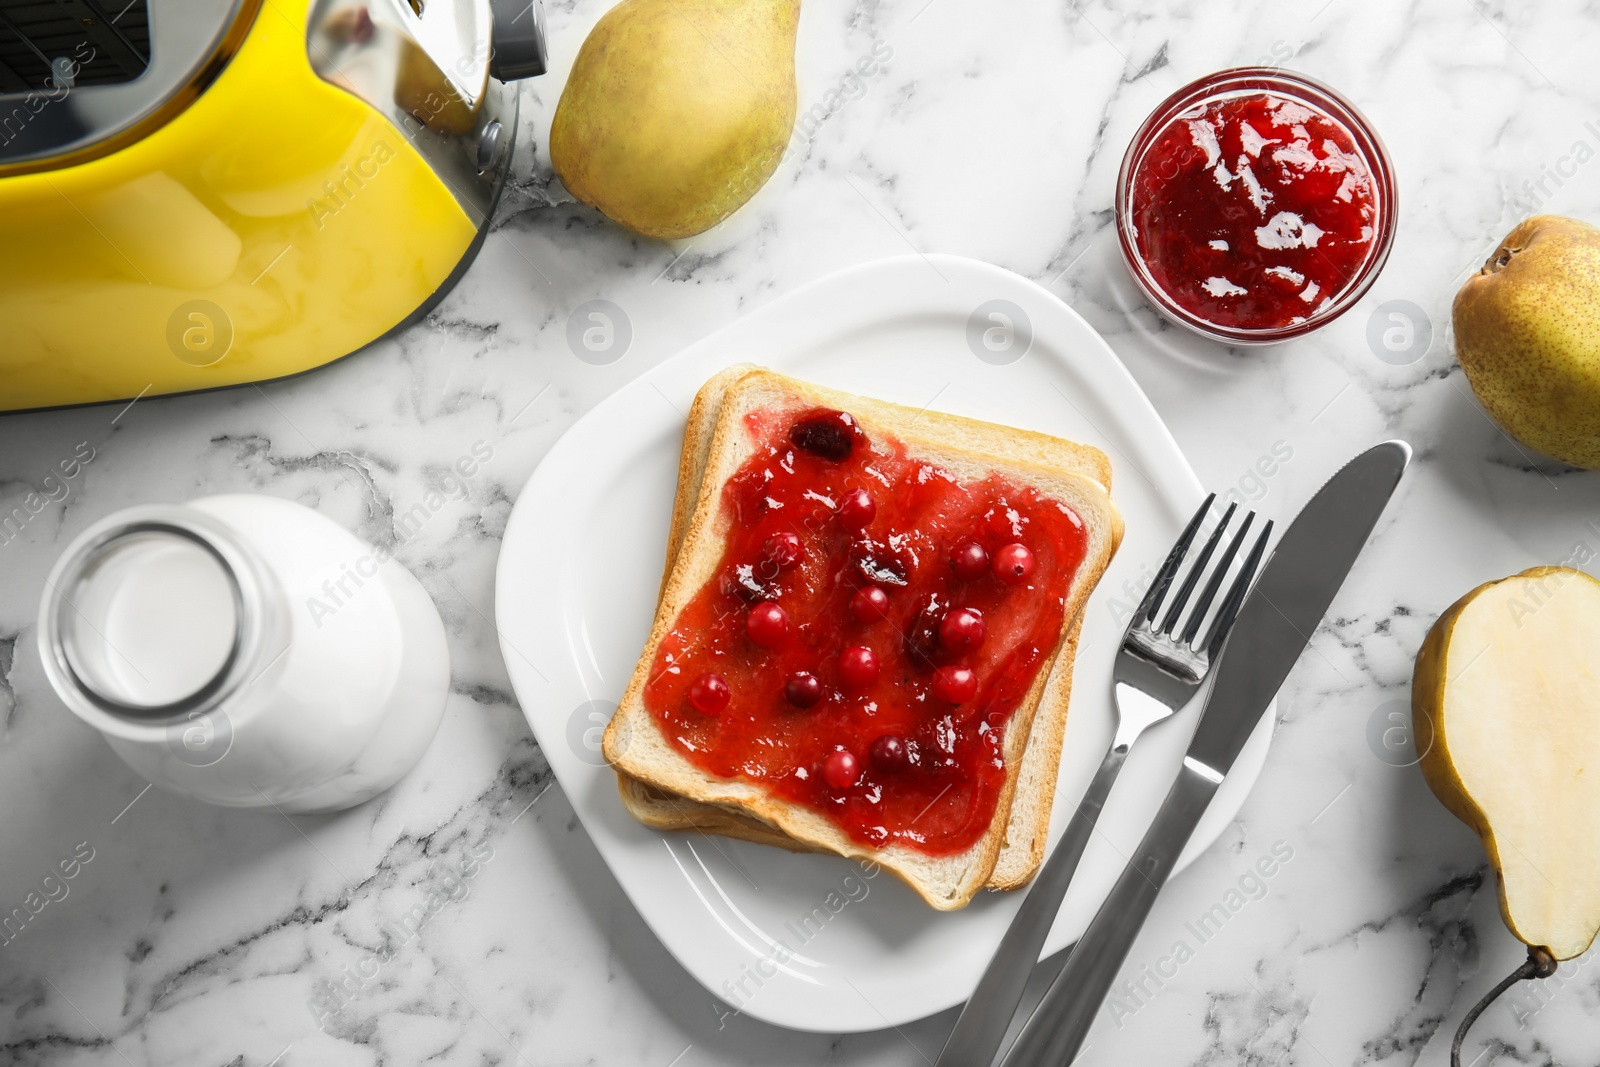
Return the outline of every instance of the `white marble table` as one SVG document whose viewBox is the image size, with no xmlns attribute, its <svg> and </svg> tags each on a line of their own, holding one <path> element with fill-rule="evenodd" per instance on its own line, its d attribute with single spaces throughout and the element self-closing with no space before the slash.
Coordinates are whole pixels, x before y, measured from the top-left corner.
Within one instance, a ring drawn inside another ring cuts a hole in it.
<svg viewBox="0 0 1600 1067">
<path fill-rule="evenodd" d="M 0 418 L 0 511 L 86 441 L 94 459 L 0 556 L 0 912 L 18 905 L 60 859 L 89 855 L 68 888 L 0 951 L 0 1063 L 303 1064 L 919 1064 L 936 1056 L 954 1012 L 889 1031 L 840 1037 L 791 1033 L 725 1014 L 664 951 L 623 897 L 549 773 L 508 688 L 490 622 L 497 541 L 521 483 L 565 426 L 625 380 L 778 293 L 844 266 L 913 249 L 987 258 L 1048 285 L 1102 330 L 1160 410 L 1204 481 L 1284 515 L 1358 447 L 1397 434 L 1417 445 L 1417 461 L 1399 500 L 1282 694 L 1275 747 L 1254 794 L 1216 847 L 1167 889 L 1122 977 L 1143 987 L 1104 1014 L 1082 1063 L 1442 1063 L 1460 1013 L 1522 956 L 1500 918 L 1478 842 L 1431 798 L 1416 770 L 1375 741 L 1407 699 L 1412 655 L 1436 613 L 1477 582 L 1600 547 L 1600 487 L 1593 476 L 1528 458 L 1485 419 L 1452 358 L 1447 315 L 1455 287 L 1517 219 L 1537 209 L 1600 218 L 1600 92 L 1593 77 L 1600 16 L 1580 0 L 1515 5 L 1464 0 L 1245 0 L 1212 4 L 809 0 L 800 31 L 801 98 L 824 118 L 757 200 L 723 229 L 675 247 L 632 239 L 565 196 L 541 151 L 561 80 L 604 0 L 563 1 L 550 9 L 554 72 L 527 89 L 516 172 L 493 235 L 460 288 L 423 325 L 329 369 L 286 383 L 133 405 Z M 296 819 L 210 809 L 149 790 L 51 696 L 34 650 L 33 617 L 47 566 L 71 535 L 118 507 L 222 491 L 264 491 L 304 501 L 397 551 L 436 598 L 451 633 L 455 687 L 439 738 L 420 767 L 387 797 L 340 817 Z M 1108 228 L 1115 172 L 1128 136 L 1162 95 L 1213 68 L 1278 61 L 1332 83 L 1361 105 L 1387 140 L 1401 178 L 1403 219 L 1390 265 L 1362 306 L 1316 337 L 1264 352 L 1229 351 L 1162 326 L 1130 289 Z M 1569 966 L 1544 996 L 1493 1007 L 1473 1037 L 1478 1063 L 1578 1064 L 1600 1061 L 1599 972 Z M 602 297 L 624 309 L 633 337 L 623 358 L 601 367 L 576 359 L 565 338 L 574 307 Z M 1431 347 L 1383 360 L 1365 340 L 1376 308 L 1408 300 L 1432 319 Z M 480 440 L 495 458 L 414 536 L 400 538 L 394 522 Z M 1188 928 L 1275 847 L 1292 857 L 1203 945 Z M 386 962 L 371 954 L 405 913 L 425 916 Z M 343 1009 L 317 1021 L 317 990 L 342 980 L 350 991 Z M 876 53 L 880 67 L 857 81 L 848 72 Z M 471 879 L 448 873 L 476 855 Z"/>
</svg>

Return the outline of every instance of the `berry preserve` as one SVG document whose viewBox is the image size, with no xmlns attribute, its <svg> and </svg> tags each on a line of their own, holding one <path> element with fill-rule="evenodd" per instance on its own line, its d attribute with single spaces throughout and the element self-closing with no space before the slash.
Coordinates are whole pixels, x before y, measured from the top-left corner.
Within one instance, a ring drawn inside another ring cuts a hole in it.
<svg viewBox="0 0 1600 1067">
<path fill-rule="evenodd" d="M 1353 109 L 1315 83 L 1275 71 L 1228 71 L 1182 90 L 1158 109 L 1137 136 L 1124 163 L 1118 210 L 1124 250 L 1136 280 L 1168 315 L 1210 336 L 1249 343 L 1284 339 L 1315 328 L 1343 311 L 1368 288 L 1387 254 L 1394 218 L 1392 181 L 1382 147 Z"/>
<path fill-rule="evenodd" d="M 851 416 L 834 410 L 762 410 L 745 421 L 755 452 L 725 485 L 718 503 L 730 527 L 718 569 L 681 612 L 659 647 L 643 701 L 672 743 L 695 765 L 716 776 L 758 781 L 776 795 L 827 814 L 854 840 L 877 848 L 895 842 L 935 855 L 961 851 L 982 837 L 994 817 L 1007 776 L 1003 746 L 1006 726 L 1062 640 L 1066 597 L 1087 548 L 1086 530 L 1070 508 L 997 475 L 970 482 L 908 454 L 901 442 L 864 432 Z"/>
</svg>

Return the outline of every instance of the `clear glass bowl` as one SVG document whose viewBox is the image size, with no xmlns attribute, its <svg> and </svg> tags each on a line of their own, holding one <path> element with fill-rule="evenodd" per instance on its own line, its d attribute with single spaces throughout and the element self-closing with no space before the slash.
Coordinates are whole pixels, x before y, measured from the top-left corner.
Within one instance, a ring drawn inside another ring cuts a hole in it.
<svg viewBox="0 0 1600 1067">
<path fill-rule="evenodd" d="M 1389 254 L 1397 221 L 1397 193 L 1391 161 L 1381 141 L 1360 111 L 1330 88 L 1307 77 L 1273 68 L 1246 67 L 1223 70 L 1187 85 L 1163 101 L 1141 126 L 1124 156 L 1118 180 L 1116 209 L 1120 245 L 1130 274 L 1152 304 L 1169 319 L 1206 337 L 1236 345 L 1272 344 L 1303 336 L 1328 324 L 1355 304 L 1373 285 Z M 1180 304 L 1163 289 L 1145 263 L 1137 240 L 1131 202 L 1134 178 L 1149 149 L 1174 122 L 1223 99 L 1262 93 L 1300 103 L 1331 118 L 1346 129 L 1372 177 L 1376 206 L 1374 236 L 1369 253 L 1359 269 L 1328 302 L 1300 322 L 1267 328 L 1245 328 L 1212 322 Z"/>
</svg>

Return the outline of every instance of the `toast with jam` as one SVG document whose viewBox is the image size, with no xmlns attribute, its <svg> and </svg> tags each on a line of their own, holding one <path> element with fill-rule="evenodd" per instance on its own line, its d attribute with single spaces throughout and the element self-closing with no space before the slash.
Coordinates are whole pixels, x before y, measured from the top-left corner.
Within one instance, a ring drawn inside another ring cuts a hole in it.
<svg viewBox="0 0 1600 1067">
<path fill-rule="evenodd" d="M 721 805 L 689 800 L 618 772 L 619 791 L 625 808 L 639 821 L 655 829 L 712 833 L 796 851 L 824 851 L 823 847 L 803 843 L 762 821 Z M 663 593 L 700 492 L 714 427 L 728 386 L 756 368 L 747 364 L 731 367 L 710 379 L 699 391 L 690 412 L 680 462 L 678 486 L 670 528 L 662 586 Z M 1007 832 L 986 888 L 1011 889 L 1028 883 L 1042 861 L 1051 812 L 1050 804 L 1024 801 L 1013 804 Z M 1045 701 L 1036 713 L 1023 758 L 1019 788 L 1020 795 L 1053 798 L 1067 706 L 1066 691 L 1058 699 Z M 1100 450 L 1045 435 L 1010 430 L 1005 447 L 1031 448 L 1030 457 L 1049 466 L 1080 472 L 1109 488 L 1112 470 Z M 1069 687 L 1081 614 L 1055 670 L 1062 675 L 1050 683 Z"/>
<path fill-rule="evenodd" d="M 722 833 L 793 849 L 827 851 L 878 862 L 909 882 L 934 908 L 960 908 L 984 885 L 1005 889 L 1027 882 L 1043 857 L 1082 606 L 1120 542 L 1121 521 L 1108 495 L 1109 464 L 1098 450 L 1042 435 L 838 393 L 754 368 L 733 368 L 711 379 L 696 398 L 686 433 L 661 603 L 645 652 L 604 740 L 628 809 L 650 826 Z"/>
</svg>

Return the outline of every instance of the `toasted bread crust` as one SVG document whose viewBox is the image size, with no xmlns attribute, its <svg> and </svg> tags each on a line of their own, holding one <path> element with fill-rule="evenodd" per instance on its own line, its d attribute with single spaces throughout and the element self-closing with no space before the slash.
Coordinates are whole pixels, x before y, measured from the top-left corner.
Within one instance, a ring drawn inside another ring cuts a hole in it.
<svg viewBox="0 0 1600 1067">
<path fill-rule="evenodd" d="M 679 464 L 678 478 L 659 596 L 664 594 L 691 518 L 698 502 L 705 468 L 708 460 L 714 429 L 727 391 L 739 378 L 758 368 L 750 364 L 738 364 L 725 369 L 712 377 L 697 391 L 689 412 Z"/>
<path fill-rule="evenodd" d="M 995 890 L 1010 890 L 1029 883 L 1043 860 L 1053 806 L 1078 642 L 1084 613 L 1080 610 L 1071 622 L 1069 632 L 1049 676 L 1049 688 L 1040 710 L 1035 714 L 1017 778 L 1016 794 L 1009 813 L 1006 837 L 986 887 Z"/>
<path fill-rule="evenodd" d="M 697 397 L 685 438 L 673 524 L 674 536 L 657 620 L 627 695 L 606 734 L 606 753 L 623 776 L 619 786 L 628 809 L 649 825 L 714 832 L 797 850 L 823 850 L 876 861 L 906 880 L 935 908 L 961 907 L 986 881 L 1002 889 L 1024 883 L 1038 866 L 1046 837 L 1082 604 L 1120 541 L 1122 523 L 1105 491 L 1110 466 L 1098 449 L 937 413 L 921 412 L 812 387 L 769 372 L 734 368 L 712 379 Z M 1072 504 L 1097 533 L 1071 585 L 1062 631 L 1049 669 L 1038 671 L 1026 697 L 1008 722 L 1004 748 L 1008 771 L 991 829 L 973 848 L 951 857 L 931 857 L 903 845 L 874 850 L 857 844 L 822 814 L 774 798 L 754 783 L 719 779 L 701 772 L 667 744 L 642 702 L 642 689 L 657 647 L 688 600 L 697 592 L 721 557 L 719 493 L 702 491 L 694 475 L 703 470 L 704 485 L 720 485 L 738 466 L 749 447 L 740 415 L 775 402 L 834 406 L 850 410 L 869 431 L 897 437 L 910 449 L 972 478 L 996 470 Z M 1030 792 L 1020 804 L 1013 804 L 1019 780 L 1026 778 Z M 718 392 L 725 395 L 715 418 L 711 417 Z"/>
</svg>

